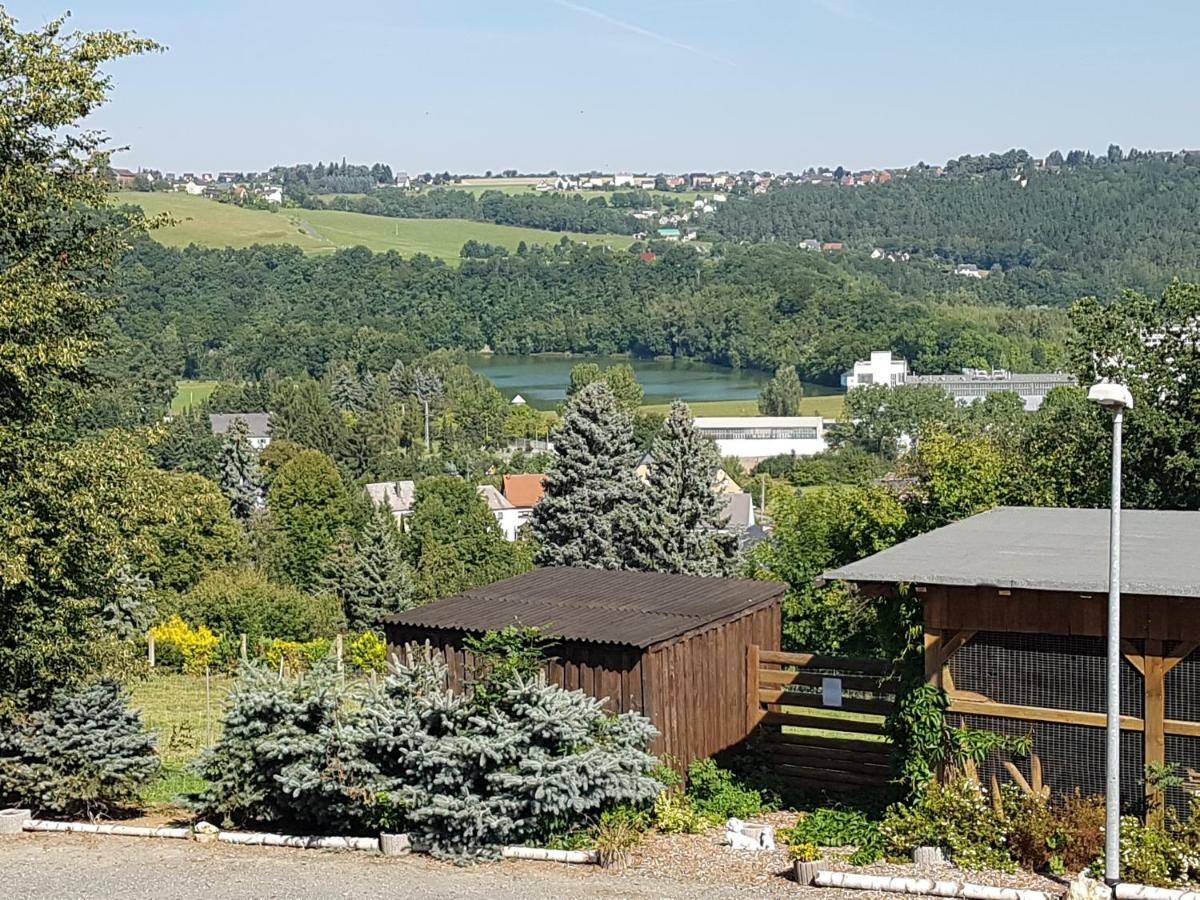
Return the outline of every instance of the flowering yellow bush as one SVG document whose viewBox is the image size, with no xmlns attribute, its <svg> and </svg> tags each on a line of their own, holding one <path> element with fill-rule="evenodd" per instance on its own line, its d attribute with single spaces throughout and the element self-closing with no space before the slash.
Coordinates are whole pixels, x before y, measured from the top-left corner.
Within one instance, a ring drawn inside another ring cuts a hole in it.
<svg viewBox="0 0 1200 900">
<path fill-rule="evenodd" d="M 279 639 L 274 639 L 266 645 L 264 656 L 271 668 L 278 668 L 282 659 L 285 670 L 295 673 L 307 671 L 316 663 L 330 654 L 331 642 L 326 639 L 318 639 L 307 642 L 301 642 Z"/>
<path fill-rule="evenodd" d="M 204 625 L 193 628 L 186 623 L 177 615 L 170 619 L 153 627 L 150 632 L 154 639 L 157 648 L 173 649 L 179 654 L 183 670 L 190 673 L 201 672 L 212 662 L 218 645 L 218 637 Z"/>
<path fill-rule="evenodd" d="M 386 669 L 387 659 L 387 643 L 375 633 L 370 631 L 366 631 L 354 638 L 349 644 L 347 648 L 348 661 L 353 668 L 365 672 L 381 672 Z"/>
</svg>

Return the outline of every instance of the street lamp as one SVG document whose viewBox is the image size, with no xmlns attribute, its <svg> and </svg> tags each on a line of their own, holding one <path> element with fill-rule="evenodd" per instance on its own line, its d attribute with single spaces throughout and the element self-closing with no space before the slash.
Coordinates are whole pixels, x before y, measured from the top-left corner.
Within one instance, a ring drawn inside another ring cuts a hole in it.
<svg viewBox="0 0 1200 900">
<path fill-rule="evenodd" d="M 1120 536 L 1122 432 L 1124 410 L 1133 408 L 1133 398 L 1125 385 L 1104 382 L 1093 385 L 1088 394 L 1088 400 L 1112 412 L 1113 424 L 1109 550 L 1109 576 L 1106 673 L 1107 677 L 1106 758 L 1105 786 L 1106 806 L 1105 849 L 1105 880 L 1113 885 L 1119 878 L 1120 780 Z"/>
</svg>

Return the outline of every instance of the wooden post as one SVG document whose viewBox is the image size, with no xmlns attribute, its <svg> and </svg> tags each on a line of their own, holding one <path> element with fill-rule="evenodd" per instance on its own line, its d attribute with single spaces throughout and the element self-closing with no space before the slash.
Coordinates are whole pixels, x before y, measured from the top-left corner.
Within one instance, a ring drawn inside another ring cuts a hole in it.
<svg viewBox="0 0 1200 900">
<path fill-rule="evenodd" d="M 155 637 L 152 631 L 147 634 L 148 654 L 148 664 L 151 669 L 155 668 L 156 662 L 156 654 Z"/>
<path fill-rule="evenodd" d="M 746 664 L 747 668 L 747 710 L 746 729 L 747 735 L 753 732 L 761 720 L 762 716 L 758 695 L 759 687 L 760 647 L 756 644 L 750 644 L 747 648 Z"/>
<path fill-rule="evenodd" d="M 241 633 L 240 638 L 240 658 L 241 662 L 246 663 L 248 660 L 248 642 L 246 633 Z"/>
<path fill-rule="evenodd" d="M 343 637 L 340 633 L 335 636 L 336 671 L 339 673 L 343 673 Z"/>
<path fill-rule="evenodd" d="M 1162 765 L 1165 761 L 1165 670 L 1163 641 L 1149 639 L 1145 641 L 1143 678 L 1144 686 L 1144 729 L 1143 738 L 1144 764 L 1148 766 L 1155 763 Z M 1150 817 L 1157 819 L 1163 814 L 1165 799 L 1160 791 L 1155 791 L 1147 784 L 1146 794 L 1147 810 Z"/>
<path fill-rule="evenodd" d="M 943 688 L 942 679 L 942 636 L 940 632 L 925 631 L 924 636 L 924 663 L 925 675 L 927 683 Z"/>
</svg>

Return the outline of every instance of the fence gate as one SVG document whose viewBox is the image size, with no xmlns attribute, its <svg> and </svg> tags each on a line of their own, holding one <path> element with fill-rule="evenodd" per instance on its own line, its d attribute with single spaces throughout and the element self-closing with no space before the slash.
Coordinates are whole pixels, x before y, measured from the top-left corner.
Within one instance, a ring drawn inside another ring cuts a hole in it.
<svg viewBox="0 0 1200 900">
<path fill-rule="evenodd" d="M 784 785 L 801 792 L 852 793 L 885 788 L 892 776 L 891 759 L 892 746 L 884 733 L 884 721 L 894 708 L 895 698 L 891 664 L 883 661 L 764 650 L 752 644 L 747 653 L 747 732 L 757 731 L 774 773 Z"/>
</svg>

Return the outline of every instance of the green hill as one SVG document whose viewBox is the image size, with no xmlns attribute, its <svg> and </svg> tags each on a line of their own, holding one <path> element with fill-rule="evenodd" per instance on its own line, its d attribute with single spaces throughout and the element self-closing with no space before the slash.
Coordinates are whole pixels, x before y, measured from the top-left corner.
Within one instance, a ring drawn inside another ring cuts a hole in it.
<svg viewBox="0 0 1200 900">
<path fill-rule="evenodd" d="M 257 244 L 295 244 L 307 252 L 330 252 L 334 249 L 361 245 L 377 252 L 395 250 L 406 256 L 421 253 L 450 260 L 458 259 L 461 246 L 469 240 L 504 246 L 514 251 L 520 242 L 550 244 L 560 241 L 563 233 L 458 219 L 404 219 L 328 210 L 281 209 L 277 211 L 247 209 L 181 193 L 123 193 L 118 196 L 119 202 L 139 205 L 150 215 L 168 213 L 177 223 L 152 232 L 154 239 L 168 246 L 182 247 L 194 243 L 201 246 L 242 248 Z M 571 240 L 623 248 L 631 243 L 629 236 L 566 234 Z"/>
</svg>

